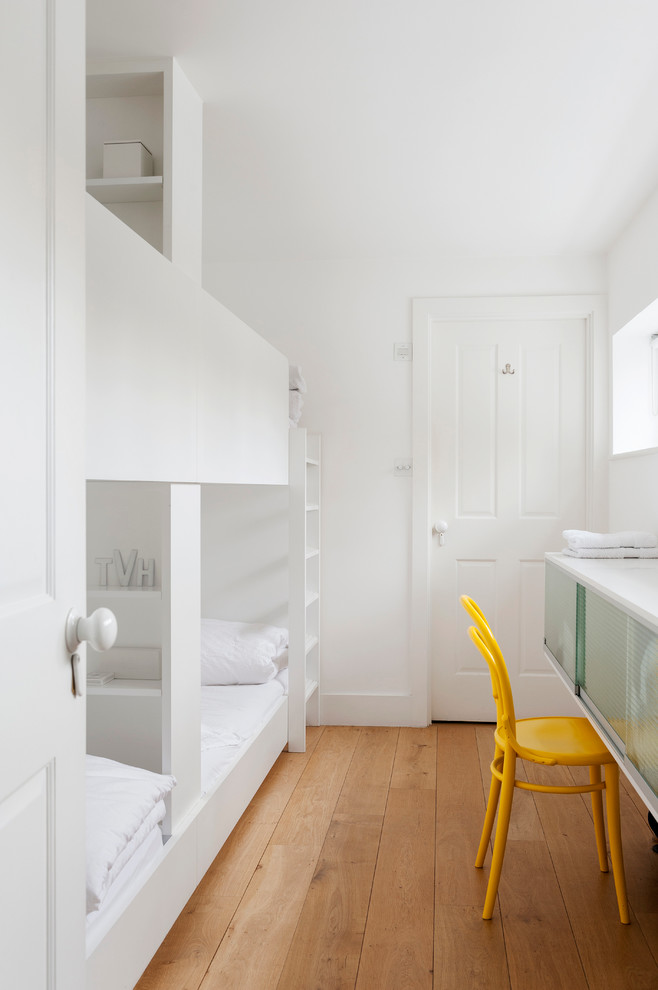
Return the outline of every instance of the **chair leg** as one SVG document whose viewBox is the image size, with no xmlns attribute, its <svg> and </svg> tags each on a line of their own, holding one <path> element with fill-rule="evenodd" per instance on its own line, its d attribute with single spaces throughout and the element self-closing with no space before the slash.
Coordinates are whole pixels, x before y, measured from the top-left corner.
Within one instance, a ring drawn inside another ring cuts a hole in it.
<svg viewBox="0 0 658 990">
<path fill-rule="evenodd" d="M 600 869 L 603 872 L 608 872 L 609 866 L 607 852 L 603 811 L 602 793 L 601 790 L 591 792 L 592 809 L 596 840 Z M 601 769 L 599 765 L 589 767 L 590 783 L 596 784 L 601 782 Z"/>
<path fill-rule="evenodd" d="M 621 838 L 619 783 L 619 768 L 615 762 L 605 765 L 606 803 L 611 858 L 617 898 L 621 923 L 630 924 Z"/>
<path fill-rule="evenodd" d="M 495 836 L 492 861 L 482 918 L 487 921 L 492 918 L 503 863 L 515 786 L 515 773 L 516 755 L 513 750 L 508 749 L 504 754 L 503 765 L 503 777 L 498 810 L 498 819 Z"/>
<path fill-rule="evenodd" d="M 480 841 L 475 863 L 476 868 L 481 868 L 484 862 L 492 831 L 496 813 L 501 786 L 501 782 L 492 773 L 489 793 L 486 811 Z M 501 749 L 496 745 L 494 761 L 501 756 Z"/>
</svg>

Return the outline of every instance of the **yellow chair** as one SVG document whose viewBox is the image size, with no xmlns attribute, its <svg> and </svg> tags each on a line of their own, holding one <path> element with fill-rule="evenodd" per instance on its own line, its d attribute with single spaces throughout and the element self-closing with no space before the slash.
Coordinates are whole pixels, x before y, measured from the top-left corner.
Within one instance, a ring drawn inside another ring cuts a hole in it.
<svg viewBox="0 0 658 990">
<path fill-rule="evenodd" d="M 591 792 L 594 823 L 600 870 L 607 873 L 608 865 L 601 791 L 605 789 L 610 849 L 620 919 L 625 925 L 630 922 L 627 899 L 621 839 L 619 793 L 619 767 L 588 720 L 583 717 L 535 717 L 516 720 L 508 671 L 500 649 L 479 606 L 469 596 L 461 596 L 460 602 L 477 625 L 469 627 L 469 635 L 482 654 L 489 668 L 497 714 L 494 758 L 491 764 L 492 777 L 483 828 L 475 865 L 480 869 L 483 865 L 498 806 L 498 820 L 483 914 L 485 921 L 492 917 L 503 861 L 515 788 L 546 793 L 566 794 Z M 557 785 L 535 784 L 516 778 L 516 758 L 543 765 L 589 766 L 590 785 Z M 605 766 L 605 781 L 601 779 L 601 766 Z"/>
</svg>

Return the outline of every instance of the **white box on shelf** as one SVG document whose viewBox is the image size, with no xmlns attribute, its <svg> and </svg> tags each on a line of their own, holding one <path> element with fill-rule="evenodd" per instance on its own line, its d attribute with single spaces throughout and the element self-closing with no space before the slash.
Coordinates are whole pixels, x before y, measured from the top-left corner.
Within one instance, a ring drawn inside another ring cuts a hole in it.
<svg viewBox="0 0 658 990">
<path fill-rule="evenodd" d="M 153 176 L 153 157 L 148 148 L 140 141 L 104 142 L 103 161 L 103 178 L 131 178 L 149 176 Z"/>
<path fill-rule="evenodd" d="M 104 673 L 96 672 L 98 673 L 87 672 L 87 686 L 102 686 L 114 680 L 114 673 Z"/>
</svg>

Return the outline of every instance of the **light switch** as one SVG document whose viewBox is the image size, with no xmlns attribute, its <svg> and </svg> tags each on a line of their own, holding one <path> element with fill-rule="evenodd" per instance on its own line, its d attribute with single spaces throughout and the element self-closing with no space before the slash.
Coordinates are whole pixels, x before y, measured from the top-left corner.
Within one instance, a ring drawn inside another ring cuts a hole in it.
<svg viewBox="0 0 658 990">
<path fill-rule="evenodd" d="M 394 359 L 397 361 L 404 361 L 408 362 L 413 360 L 413 347 L 412 342 L 406 342 L 404 343 L 394 343 Z"/>
<path fill-rule="evenodd" d="M 397 459 L 394 464 L 394 475 L 398 477 L 411 477 L 413 474 L 413 463 L 411 458 L 407 458 L 405 459 Z"/>
</svg>

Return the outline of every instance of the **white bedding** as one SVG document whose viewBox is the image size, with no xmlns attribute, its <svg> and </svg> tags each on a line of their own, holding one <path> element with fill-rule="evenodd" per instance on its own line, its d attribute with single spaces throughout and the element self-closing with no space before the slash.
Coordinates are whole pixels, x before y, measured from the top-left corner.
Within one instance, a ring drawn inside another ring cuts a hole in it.
<svg viewBox="0 0 658 990">
<path fill-rule="evenodd" d="M 225 774 L 238 757 L 240 750 L 258 731 L 287 692 L 287 671 L 283 671 L 272 681 L 256 685 L 201 686 L 201 770 L 202 792 L 204 793 Z"/>
<path fill-rule="evenodd" d="M 203 750 L 219 746 L 238 746 L 252 736 L 276 701 L 284 695 L 284 688 L 280 680 L 276 679 L 256 685 L 201 686 L 201 746 Z"/>
<path fill-rule="evenodd" d="M 89 924 L 94 923 L 103 909 L 114 900 L 148 861 L 162 849 L 162 833 L 160 827 L 166 812 L 164 800 L 175 784 L 175 778 L 99 757 L 87 756 L 86 772 L 87 856 L 87 910 Z M 241 755 L 242 750 L 268 720 L 287 692 L 287 670 L 283 670 L 270 682 L 254 685 L 206 686 L 201 687 L 201 769 L 203 794 L 225 774 Z"/>
<path fill-rule="evenodd" d="M 247 685 L 264 683 L 272 679 L 287 663 L 288 631 L 283 628 L 264 624 L 240 622 L 209 618 L 201 618 L 201 651 L 200 660 L 202 685 Z"/>
<path fill-rule="evenodd" d="M 88 913 L 86 919 L 87 952 L 92 951 L 99 921 L 105 918 L 107 912 L 122 894 L 130 888 L 133 879 L 141 875 L 147 866 L 159 856 L 163 848 L 163 834 L 159 826 L 152 830 L 137 849 L 108 889 L 102 900 L 100 907 Z"/>
<path fill-rule="evenodd" d="M 165 815 L 164 799 L 176 783 L 171 775 L 162 775 L 99 757 L 87 756 L 86 767 L 86 845 L 87 867 L 87 913 L 99 908 L 110 887 L 138 850 L 162 821 Z"/>
</svg>

